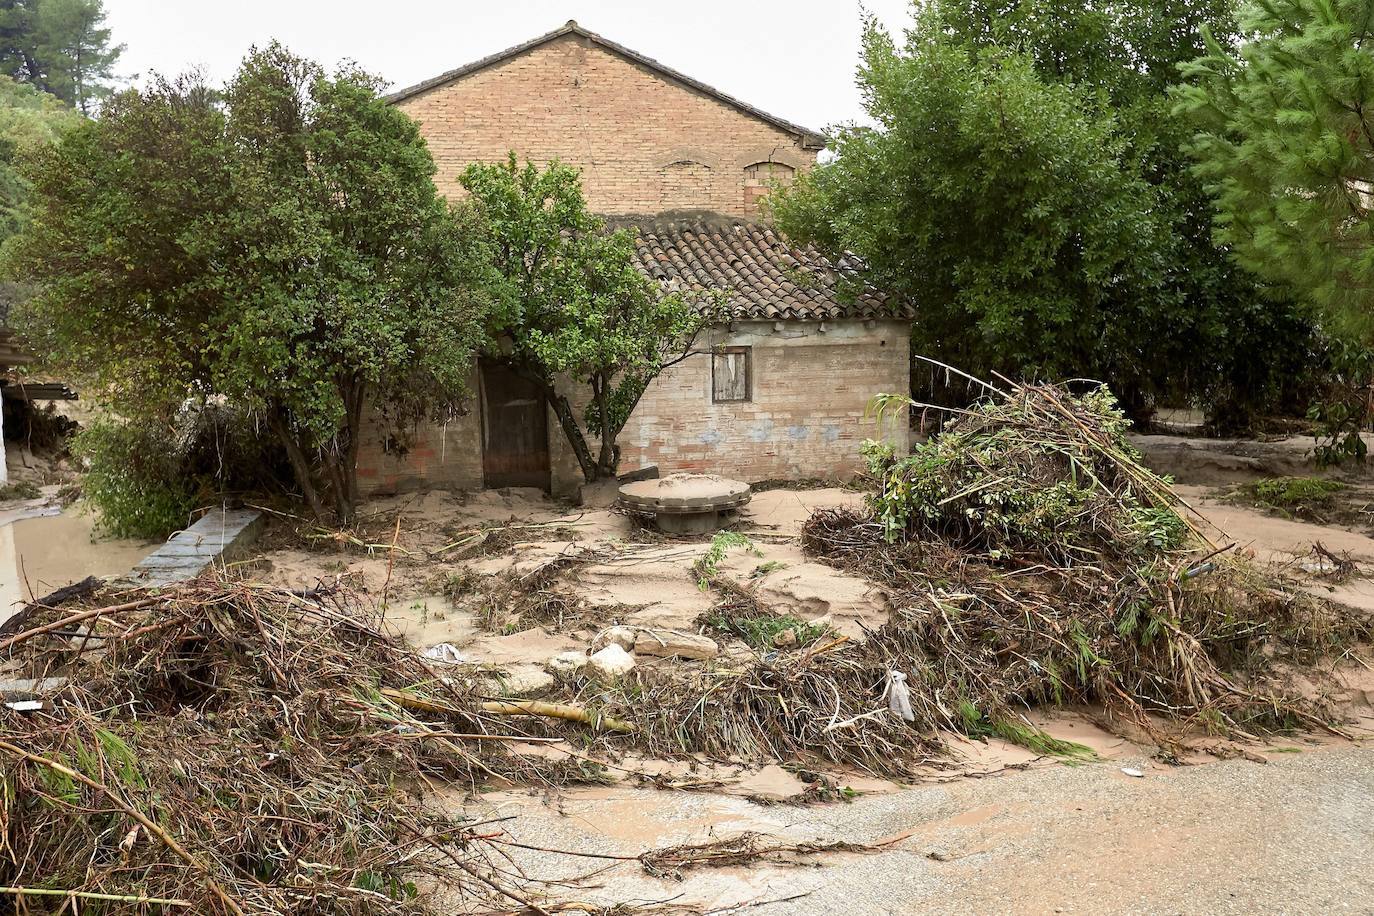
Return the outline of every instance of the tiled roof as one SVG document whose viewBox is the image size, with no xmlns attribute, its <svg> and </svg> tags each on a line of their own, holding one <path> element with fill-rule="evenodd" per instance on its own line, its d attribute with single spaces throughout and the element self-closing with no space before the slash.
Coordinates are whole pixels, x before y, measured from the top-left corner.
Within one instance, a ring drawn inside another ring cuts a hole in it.
<svg viewBox="0 0 1374 916">
<path fill-rule="evenodd" d="M 669 288 L 697 292 L 715 289 L 725 291 L 731 315 L 737 319 L 816 320 L 847 318 L 911 318 L 910 309 L 891 307 L 881 293 L 865 287 L 855 295 L 842 294 L 836 274 L 859 266 L 853 259 L 842 259 L 837 272 L 833 263 L 814 249 L 792 245 L 766 225 L 716 215 L 664 216 L 643 220 L 625 217 L 611 220 L 614 225 L 631 225 L 638 230 L 637 254 L 641 271 Z"/>
<path fill-rule="evenodd" d="M 584 28 L 571 19 L 564 26 L 525 42 L 390 94 L 385 99 L 394 104 L 502 62 L 567 35 L 574 35 L 611 52 L 674 82 L 731 106 L 799 137 L 807 148 L 820 149 L 826 144 L 823 134 L 770 114 L 628 48 Z"/>
</svg>

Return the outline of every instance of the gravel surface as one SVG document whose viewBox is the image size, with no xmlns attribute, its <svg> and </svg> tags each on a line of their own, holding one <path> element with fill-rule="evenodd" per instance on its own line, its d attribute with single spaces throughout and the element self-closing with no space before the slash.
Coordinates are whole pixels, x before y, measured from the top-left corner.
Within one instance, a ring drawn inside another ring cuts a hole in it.
<svg viewBox="0 0 1374 916">
<path fill-rule="evenodd" d="M 720 795 L 624 788 L 573 791 L 554 801 L 511 793 L 486 796 L 480 807 L 490 814 L 521 814 L 509 831 L 520 842 L 563 849 L 630 855 L 655 847 L 729 837 L 743 830 L 763 831 L 784 841 L 898 841 L 877 854 L 823 854 L 797 866 L 762 865 L 689 871 L 681 882 L 647 877 L 634 862 L 617 865 L 566 896 L 605 904 L 668 901 L 721 911 L 767 914 L 1072 913 L 1374 913 L 1374 747 L 1349 745 L 1270 754 L 1268 765 L 1239 760 L 1167 769 L 1141 758 L 1074 766 L 1053 765 L 994 778 L 961 780 L 816 806 L 761 805 Z M 517 850 L 517 858 L 533 876 L 561 878 L 605 869 L 605 862 Z M 1122 766 L 1144 769 L 1144 779 L 1125 775 Z"/>
</svg>

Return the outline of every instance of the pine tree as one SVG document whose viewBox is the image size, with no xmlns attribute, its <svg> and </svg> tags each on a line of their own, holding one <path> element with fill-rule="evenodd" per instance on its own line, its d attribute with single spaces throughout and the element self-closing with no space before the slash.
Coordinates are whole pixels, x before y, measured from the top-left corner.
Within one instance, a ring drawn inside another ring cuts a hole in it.
<svg viewBox="0 0 1374 916">
<path fill-rule="evenodd" d="M 102 0 L 41 0 L 37 5 L 36 25 L 37 53 L 40 61 L 46 62 L 45 88 L 88 116 L 100 100 L 110 95 L 114 66 L 124 49 L 123 45 L 111 45 L 111 31 L 104 26 L 105 14 Z"/>
<path fill-rule="evenodd" d="M 124 45 L 111 45 L 111 32 L 104 24 L 106 14 L 102 0 L 0 0 L 0 72 L 57 96 L 83 113 L 90 114 L 102 99 L 110 94 L 114 67 L 124 49 Z"/>
<path fill-rule="evenodd" d="M 1259 0 L 1241 10 L 1242 35 L 1249 36 L 1238 51 L 1212 40 L 1207 55 L 1185 68 L 1190 85 L 1179 90 L 1180 109 L 1193 117 L 1200 128 L 1191 150 L 1197 161 L 1196 172 L 1217 201 L 1216 233 L 1243 265 L 1321 306 L 1330 317 L 1367 340 L 1374 339 L 1374 54 L 1374 0 Z"/>
</svg>

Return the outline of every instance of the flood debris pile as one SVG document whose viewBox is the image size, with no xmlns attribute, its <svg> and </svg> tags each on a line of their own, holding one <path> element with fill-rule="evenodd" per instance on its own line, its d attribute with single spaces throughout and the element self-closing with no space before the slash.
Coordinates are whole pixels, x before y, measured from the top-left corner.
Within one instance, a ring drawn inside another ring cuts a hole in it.
<svg viewBox="0 0 1374 916">
<path fill-rule="evenodd" d="M 1370 632 L 1368 625 L 1202 537 L 1167 482 L 1143 467 L 1124 437 L 1127 423 L 1104 390 L 1076 397 L 1060 386 L 1023 385 L 995 391 L 905 458 L 875 446 L 867 452 L 876 486 L 865 511 L 830 509 L 813 514 L 803 534 L 810 553 L 881 585 L 893 609 L 889 622 L 856 641 L 832 637 L 789 649 L 764 646 L 749 664 L 683 672 L 635 671 L 611 696 L 613 713 L 637 721 L 639 741 L 654 751 L 764 758 L 810 756 L 899 776 L 943 756 L 940 731 L 1004 738 L 1044 753 L 1069 755 L 1087 750 L 1052 739 L 1025 716 L 1033 705 L 1099 703 L 1121 730 L 1150 736 L 1166 756 L 1179 752 L 1184 732 L 1203 730 L 1244 739 L 1275 729 L 1338 726 L 1339 710 L 1290 686 L 1284 672 L 1307 666 Z M 744 596 L 729 596 L 737 614 Z"/>
<path fill-rule="evenodd" d="M 298 593 L 263 586 L 202 581 L 161 594 L 123 593 L 115 604 L 44 610 L 23 632 L 0 642 L 0 660 L 8 675 L 58 679 L 39 710 L 0 706 L 0 885 L 29 912 L 55 911 L 74 897 L 81 912 L 310 913 L 429 913 L 420 890 L 437 882 L 475 901 L 502 899 L 504 906 L 523 906 L 517 882 L 495 871 L 479 829 L 424 805 L 420 792 L 429 777 L 468 783 L 529 766 L 496 750 L 516 721 L 486 714 L 470 682 L 450 672 L 437 672 L 417 653 L 380 633 L 380 621 L 348 592 L 334 588 Z"/>
</svg>

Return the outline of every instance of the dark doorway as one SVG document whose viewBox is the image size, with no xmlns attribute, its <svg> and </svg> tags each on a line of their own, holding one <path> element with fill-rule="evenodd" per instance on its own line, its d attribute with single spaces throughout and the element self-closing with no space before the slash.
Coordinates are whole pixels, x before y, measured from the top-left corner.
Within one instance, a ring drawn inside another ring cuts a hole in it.
<svg viewBox="0 0 1374 916">
<path fill-rule="evenodd" d="M 481 387 L 484 485 L 489 488 L 516 486 L 550 489 L 550 460 L 548 443 L 547 412 L 543 396 L 537 386 L 499 364 L 483 362 L 481 366 Z"/>
</svg>

